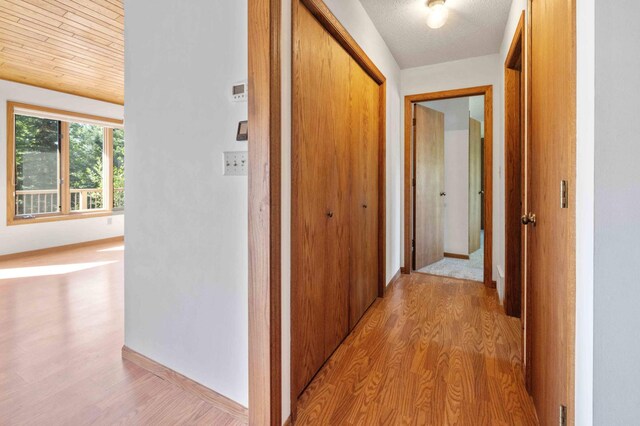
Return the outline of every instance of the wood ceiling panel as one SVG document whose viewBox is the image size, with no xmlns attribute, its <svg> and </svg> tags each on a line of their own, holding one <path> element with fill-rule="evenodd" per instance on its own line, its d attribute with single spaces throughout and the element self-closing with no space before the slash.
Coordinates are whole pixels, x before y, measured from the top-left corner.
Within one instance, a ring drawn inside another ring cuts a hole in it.
<svg viewBox="0 0 640 426">
<path fill-rule="evenodd" d="M 124 12 L 122 0 L 1 0 L 0 7 L 0 79 L 18 82 L 120 104 L 124 104 Z"/>
</svg>

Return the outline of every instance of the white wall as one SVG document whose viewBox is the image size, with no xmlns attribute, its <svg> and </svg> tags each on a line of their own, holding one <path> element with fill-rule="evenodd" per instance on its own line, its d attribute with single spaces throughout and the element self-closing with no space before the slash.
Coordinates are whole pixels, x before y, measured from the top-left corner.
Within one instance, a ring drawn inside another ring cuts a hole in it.
<svg viewBox="0 0 640 426">
<path fill-rule="evenodd" d="M 232 84 L 247 78 L 247 1 L 210 1 L 138 0 L 125 3 L 125 66 L 127 157 L 127 215 L 125 263 L 125 345 L 246 406 L 248 397 L 248 290 L 247 177 L 222 177 L 222 151 L 247 150 L 247 143 L 234 141 L 238 121 L 247 119 L 247 103 L 231 103 L 230 92 Z"/>
<path fill-rule="evenodd" d="M 446 195 L 444 205 L 444 252 L 463 255 L 469 254 L 469 141 L 469 98 L 458 98 L 420 103 L 420 104 L 441 112 L 445 115 L 444 120 L 444 191 Z"/>
<path fill-rule="evenodd" d="M 0 255 L 27 251 L 88 241 L 119 236 L 124 234 L 124 214 L 116 214 L 108 217 L 90 218 L 33 224 L 26 224 L 7 226 L 6 203 L 6 187 L 3 183 L 0 187 L 0 244 Z M 16 83 L 0 80 L 0 182 L 6 182 L 7 176 L 6 162 L 7 148 L 7 127 L 6 113 L 7 101 L 12 101 L 113 118 L 123 119 L 123 110 L 122 106 Z M 129 141 L 127 137 L 127 150 Z"/>
<path fill-rule="evenodd" d="M 575 353 L 575 397 L 576 425 L 589 426 L 593 425 L 594 400 L 594 232 L 594 194 L 595 92 L 595 0 L 581 0 L 576 3 L 577 42 L 577 91 L 576 202 L 576 249 L 576 330 Z"/>
<path fill-rule="evenodd" d="M 493 200 L 493 255 L 492 276 L 496 279 L 498 265 L 504 265 L 504 187 L 503 172 L 504 166 L 503 115 L 500 111 L 503 96 L 502 92 L 501 67 L 503 62 L 497 54 L 444 63 L 401 70 L 401 96 L 424 93 L 486 85 L 493 85 L 493 123 L 494 127 L 493 140 L 493 183 L 494 187 Z M 503 289 L 498 288 L 499 293 L 503 295 Z M 401 111 L 402 116 L 404 121 L 404 112 Z M 404 146 L 404 137 L 401 142 Z"/>
<path fill-rule="evenodd" d="M 640 2 L 628 0 L 621 0 L 611 4 L 595 1 L 595 110 L 595 212 L 593 378 L 593 424 L 626 425 L 637 424 L 640 413 L 640 369 L 637 364 L 640 359 L 640 349 L 638 304 L 640 300 L 640 227 L 638 223 L 640 207 L 640 169 L 637 162 L 640 157 L 638 106 L 638 95 L 640 91 L 640 51 L 637 44 L 640 39 L 640 26 L 636 23 L 640 17 Z"/>
<path fill-rule="evenodd" d="M 402 145 L 400 141 L 401 123 L 400 119 L 401 101 L 399 96 L 400 82 L 400 70 L 392 55 L 359 1 L 355 0 L 324 0 L 328 7 L 345 27 L 387 78 L 387 95 L 386 198 L 386 231 L 387 246 L 386 277 L 388 282 L 400 268 L 401 251 L 402 181 Z M 290 413 L 290 247 L 291 139 L 290 131 L 291 123 L 291 0 L 283 0 L 282 9 L 282 135 L 282 323 L 282 405 L 283 423 Z"/>
</svg>

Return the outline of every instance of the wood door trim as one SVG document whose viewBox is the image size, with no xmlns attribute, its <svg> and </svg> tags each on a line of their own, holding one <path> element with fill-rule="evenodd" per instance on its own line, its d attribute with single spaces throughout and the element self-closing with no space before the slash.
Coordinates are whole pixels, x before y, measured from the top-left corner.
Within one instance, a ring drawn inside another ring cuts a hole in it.
<svg viewBox="0 0 640 426">
<path fill-rule="evenodd" d="M 381 85 L 386 81 L 386 78 L 346 29 L 334 15 L 322 0 L 300 0 L 303 5 L 316 17 L 321 24 L 336 40 L 347 52 L 371 77 L 375 82 Z"/>
<path fill-rule="evenodd" d="M 281 0 L 248 0 L 248 21 L 250 29 L 248 43 L 248 72 L 249 88 L 248 111 L 249 134 L 248 215 L 249 265 L 248 277 L 249 353 L 249 423 L 258 425 L 278 425 L 282 424 L 281 403 L 282 398 L 281 381 L 281 50 Z"/>
<path fill-rule="evenodd" d="M 470 259 L 470 256 L 467 254 L 461 254 L 445 252 L 444 255 L 444 257 L 459 259 L 468 260 Z"/>
<path fill-rule="evenodd" d="M 512 69 L 517 69 L 518 65 L 518 58 L 522 58 L 524 55 L 522 54 L 525 47 L 524 38 L 525 16 L 525 11 L 522 11 L 519 21 L 516 28 L 512 41 L 510 45 L 509 51 L 506 57 L 504 67 Z M 524 70 L 523 64 L 521 64 L 520 69 Z"/>
<path fill-rule="evenodd" d="M 404 223 L 404 260 L 403 273 L 408 274 L 412 273 L 411 258 L 411 225 L 412 219 L 411 180 L 411 166 L 412 162 L 411 147 L 411 135 L 413 123 L 412 107 L 413 103 L 473 96 L 485 96 L 484 110 L 485 114 L 485 129 L 484 162 L 485 177 L 484 181 L 485 201 L 484 209 L 485 215 L 484 281 L 487 288 L 492 286 L 492 266 L 493 256 L 492 252 L 493 236 L 493 85 L 481 86 L 451 90 L 410 95 L 405 96 L 404 101 Z"/>
<path fill-rule="evenodd" d="M 525 179 L 524 192 L 524 210 L 528 212 L 528 183 L 529 171 L 528 150 L 529 138 L 532 133 L 532 77 L 532 20 L 530 15 L 526 21 L 525 52 L 526 62 L 524 66 L 526 70 L 525 77 L 526 94 L 525 95 L 525 118 L 526 116 L 525 130 L 526 134 L 525 139 L 525 156 L 524 175 Z M 525 279 L 525 286 L 523 290 L 525 300 L 523 304 L 524 311 L 523 316 L 525 318 L 523 342 L 524 344 L 524 357 L 523 361 L 524 367 L 525 385 L 530 394 L 532 389 L 532 381 L 530 364 L 532 343 L 532 335 L 529 330 L 530 318 L 531 313 L 529 309 L 528 302 L 531 290 L 527 284 Z M 522 266 L 526 278 L 528 274 L 526 259 L 526 249 L 525 252 L 525 261 Z M 532 0 L 527 0 L 527 11 L 532 11 Z"/>
<path fill-rule="evenodd" d="M 378 190 L 378 297 L 384 297 L 387 285 L 386 276 L 386 78 L 346 29 L 334 15 L 322 0 L 293 0 L 299 2 L 302 6 L 306 7 L 322 26 L 330 34 L 379 86 L 379 141 Z M 295 422 L 297 411 L 297 397 L 293 380 L 294 374 L 292 361 L 291 366 L 291 420 Z M 293 6 L 292 11 L 292 23 L 296 20 L 297 7 Z M 291 340 L 291 358 L 295 350 L 293 338 Z M 292 176 L 294 176 L 296 166 L 292 161 Z M 291 99 L 292 103 L 294 94 L 292 89 Z M 295 25 L 292 25 L 292 33 L 295 29 Z M 295 53 L 292 46 L 292 58 Z M 291 323 L 295 321 L 292 314 Z"/>
<path fill-rule="evenodd" d="M 510 256 L 511 252 L 508 248 L 520 245 L 519 256 L 520 274 L 516 266 L 516 276 L 520 275 L 514 283 L 510 267 L 511 263 L 505 257 L 505 273 L 504 308 L 508 315 L 520 317 L 525 324 L 526 320 L 522 314 L 524 307 L 524 294 L 525 283 L 522 268 L 524 257 L 524 234 L 527 228 L 520 226 L 519 215 L 525 214 L 524 210 L 519 212 L 517 225 L 519 229 L 515 231 L 509 221 L 515 218 L 507 219 L 512 203 L 520 202 L 526 197 L 522 190 L 524 177 L 524 156 L 526 130 L 524 124 L 525 105 L 521 101 L 525 93 L 523 78 L 525 74 L 525 57 L 526 53 L 525 26 L 525 13 L 523 10 L 518 23 L 504 65 L 504 97 L 505 101 L 504 120 L 504 129 L 505 199 L 505 255 Z M 515 183 L 511 178 L 512 170 L 510 166 L 509 155 L 514 153 L 509 142 L 515 125 L 520 131 L 520 169 L 512 172 L 521 174 L 520 179 Z M 520 110 L 516 117 L 507 110 L 509 96 L 519 95 Z M 520 82 L 517 95 L 508 82 L 512 78 L 509 73 L 520 72 Z M 520 195 L 520 200 L 515 200 L 511 195 L 517 185 L 521 186 L 517 190 Z M 514 124 L 514 117 L 518 122 Z M 512 234 L 518 238 L 511 238 Z M 522 203 L 523 210 L 526 204 Z"/>
</svg>

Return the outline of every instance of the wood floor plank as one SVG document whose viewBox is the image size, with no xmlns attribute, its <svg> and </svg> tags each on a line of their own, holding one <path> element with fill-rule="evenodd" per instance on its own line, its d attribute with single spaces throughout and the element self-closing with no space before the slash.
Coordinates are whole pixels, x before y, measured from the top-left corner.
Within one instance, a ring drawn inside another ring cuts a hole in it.
<svg viewBox="0 0 640 426">
<path fill-rule="evenodd" d="M 0 262 L 0 425 L 103 425 L 110 424 L 161 425 L 187 424 L 192 425 L 241 425 L 242 421 L 121 357 L 124 325 L 123 246 L 121 242 L 60 250 L 42 255 L 32 255 Z"/>
<path fill-rule="evenodd" d="M 532 402 L 525 389 L 520 351 L 520 328 L 517 320 L 506 316 L 498 303 L 496 291 L 477 283 L 418 274 L 401 277 L 383 300 L 378 300 L 366 314 L 353 332 L 328 361 L 299 399 L 297 425 L 530 425 L 538 425 Z"/>
</svg>

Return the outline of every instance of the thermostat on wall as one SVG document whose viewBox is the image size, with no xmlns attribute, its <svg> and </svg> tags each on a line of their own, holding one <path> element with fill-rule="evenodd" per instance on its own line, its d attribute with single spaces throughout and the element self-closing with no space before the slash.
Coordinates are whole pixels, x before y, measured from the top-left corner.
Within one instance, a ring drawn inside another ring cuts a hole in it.
<svg viewBox="0 0 640 426">
<path fill-rule="evenodd" d="M 240 102 L 247 101 L 248 97 L 248 83 L 245 81 L 233 85 L 232 90 L 232 99 L 236 102 Z"/>
</svg>

